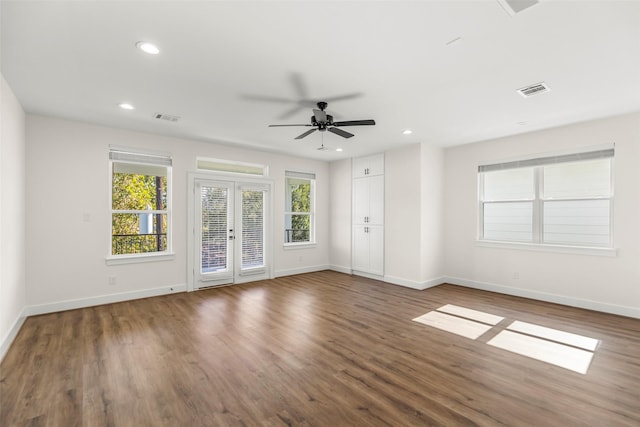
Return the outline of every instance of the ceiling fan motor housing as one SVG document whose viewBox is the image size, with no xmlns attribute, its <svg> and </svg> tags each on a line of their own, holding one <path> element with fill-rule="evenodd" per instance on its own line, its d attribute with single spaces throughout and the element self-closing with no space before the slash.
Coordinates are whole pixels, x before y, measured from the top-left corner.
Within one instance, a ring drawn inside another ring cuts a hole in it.
<svg viewBox="0 0 640 427">
<path fill-rule="evenodd" d="M 269 127 L 288 126 L 299 126 L 314 127 L 315 129 L 308 130 L 294 139 L 301 139 L 316 131 L 316 130 L 322 132 L 328 131 L 344 138 L 352 138 L 354 135 L 339 128 L 341 127 L 350 126 L 375 125 L 375 121 L 371 119 L 367 120 L 358 120 L 334 122 L 333 116 L 326 113 L 327 102 L 322 101 L 317 103 L 319 110 L 313 109 L 314 115 L 311 116 L 310 120 L 311 124 L 277 125 L 269 125 Z"/>
</svg>

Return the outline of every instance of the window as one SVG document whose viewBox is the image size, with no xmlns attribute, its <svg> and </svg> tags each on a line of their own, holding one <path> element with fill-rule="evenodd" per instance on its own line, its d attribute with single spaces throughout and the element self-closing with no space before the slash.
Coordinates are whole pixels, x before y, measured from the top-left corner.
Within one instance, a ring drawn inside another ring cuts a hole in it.
<svg viewBox="0 0 640 427">
<path fill-rule="evenodd" d="M 612 173 L 614 150 L 609 149 L 583 153 L 480 166 L 479 171 L 480 195 L 479 201 L 480 225 L 480 240 L 530 243 L 588 247 L 612 247 L 612 220 L 613 196 Z"/>
<path fill-rule="evenodd" d="M 109 152 L 111 175 L 111 242 L 110 255 L 115 256 L 170 252 L 171 246 L 170 231 L 171 157 L 137 153 L 115 150 Z"/>
<path fill-rule="evenodd" d="M 314 208 L 315 174 L 308 173 L 285 171 L 285 231 L 284 242 L 292 244 L 299 243 L 315 243 L 314 216 Z"/>
<path fill-rule="evenodd" d="M 196 168 L 200 170 L 220 173 L 238 175 L 268 176 L 268 166 L 249 163 L 198 157 L 196 160 Z"/>
</svg>

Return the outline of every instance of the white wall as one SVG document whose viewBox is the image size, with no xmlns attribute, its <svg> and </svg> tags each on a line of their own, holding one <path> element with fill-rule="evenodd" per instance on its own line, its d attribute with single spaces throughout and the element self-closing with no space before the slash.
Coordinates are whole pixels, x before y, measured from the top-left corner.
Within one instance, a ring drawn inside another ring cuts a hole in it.
<svg viewBox="0 0 640 427">
<path fill-rule="evenodd" d="M 386 281 L 414 287 L 420 287 L 422 255 L 421 254 L 421 157 L 419 144 L 413 144 L 385 152 L 385 260 L 384 275 Z"/>
<path fill-rule="evenodd" d="M 325 269 L 329 264 L 329 192 L 328 163 L 244 149 L 225 145 L 194 141 L 103 127 L 53 118 L 28 115 L 26 123 L 27 151 L 27 246 L 29 256 L 27 266 L 28 301 L 31 313 L 35 313 L 162 293 L 185 289 L 187 273 L 187 172 L 195 170 L 196 156 L 201 156 L 263 164 L 267 164 L 274 184 L 274 263 L 276 276 Z M 173 247 L 176 257 L 172 260 L 124 265 L 106 265 L 110 221 L 108 201 L 110 186 L 108 171 L 109 144 L 128 147 L 169 152 L 173 155 Z M 283 249 L 284 169 L 316 172 L 316 209 L 317 247 L 308 249 L 288 250 Z M 109 276 L 116 276 L 116 285 L 109 285 Z"/>
<path fill-rule="evenodd" d="M 329 194 L 330 193 L 329 205 L 330 207 L 330 234 L 329 238 L 330 244 L 330 250 L 329 252 L 331 269 L 351 274 L 352 248 L 352 231 L 351 227 L 352 219 L 352 199 L 351 195 L 352 189 L 352 163 L 351 159 L 346 159 L 332 162 L 329 166 L 330 184 Z"/>
<path fill-rule="evenodd" d="M 444 235 L 443 231 L 444 173 L 444 149 L 423 143 L 420 147 L 421 153 L 421 173 L 420 177 L 421 187 L 421 276 L 422 287 L 434 286 L 442 283 L 444 263 Z"/>
<path fill-rule="evenodd" d="M 444 219 L 445 239 L 445 274 L 449 282 L 621 314 L 640 318 L 640 114 L 632 114 L 474 144 L 450 148 L 445 151 L 445 184 Z M 476 246 L 477 224 L 477 167 L 480 162 L 492 161 L 557 152 L 561 150 L 575 150 L 615 142 L 615 157 L 614 246 L 619 249 L 616 257 L 491 248 Z"/>
<path fill-rule="evenodd" d="M 0 76 L 0 361 L 2 359 L 24 320 L 23 310 L 26 305 L 25 255 L 25 114 L 4 77 Z"/>
</svg>

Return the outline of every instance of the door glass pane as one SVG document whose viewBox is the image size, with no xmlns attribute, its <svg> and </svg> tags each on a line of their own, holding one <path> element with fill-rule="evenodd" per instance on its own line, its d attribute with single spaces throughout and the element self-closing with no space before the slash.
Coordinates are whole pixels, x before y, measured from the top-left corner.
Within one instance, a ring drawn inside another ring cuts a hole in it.
<svg viewBox="0 0 640 427">
<path fill-rule="evenodd" d="M 202 238 L 201 245 L 201 273 L 209 273 L 228 269 L 228 207 L 228 189 L 223 187 L 211 187 L 201 186 L 202 227 L 201 234 Z"/>
<path fill-rule="evenodd" d="M 241 259 L 242 263 L 241 268 L 246 269 L 264 267 L 264 192 L 260 191 L 242 190 L 242 252 Z"/>
</svg>

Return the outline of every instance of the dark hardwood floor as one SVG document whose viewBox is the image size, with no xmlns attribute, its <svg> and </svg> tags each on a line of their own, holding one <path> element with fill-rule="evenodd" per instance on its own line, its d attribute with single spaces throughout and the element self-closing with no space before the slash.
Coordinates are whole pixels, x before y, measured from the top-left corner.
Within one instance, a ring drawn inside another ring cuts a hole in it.
<svg viewBox="0 0 640 427">
<path fill-rule="evenodd" d="M 0 367 L 0 426 L 425 426 L 503 425 L 560 426 L 640 426 L 640 320 L 447 285 L 420 291 L 328 271 L 274 280 L 113 304 L 28 318 Z M 487 345 L 488 335 L 472 340 L 416 323 L 410 319 L 447 304 L 454 304 L 506 317 L 505 323 L 516 319 L 595 338 L 601 341 L 586 376 Z"/>
</svg>

